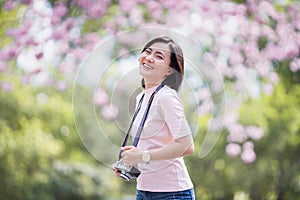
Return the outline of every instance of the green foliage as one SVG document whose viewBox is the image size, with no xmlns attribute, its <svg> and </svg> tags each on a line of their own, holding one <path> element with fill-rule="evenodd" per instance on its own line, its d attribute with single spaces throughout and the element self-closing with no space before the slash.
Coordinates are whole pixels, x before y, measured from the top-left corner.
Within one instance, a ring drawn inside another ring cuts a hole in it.
<svg viewBox="0 0 300 200">
<path fill-rule="evenodd" d="M 259 158 L 255 164 L 256 172 L 256 179 L 251 187 L 251 195 L 253 199 L 258 199 L 269 194 L 275 195 L 279 199 L 295 199 L 300 196 L 299 178 L 300 164 L 299 160 L 300 156 L 300 97 L 300 86 L 296 84 L 289 88 L 281 83 L 277 86 L 273 95 L 269 96 L 262 96 L 259 100 L 250 102 L 242 108 L 241 117 L 245 123 L 254 123 L 265 128 L 265 135 L 263 139 L 256 144 L 256 149 Z"/>
<path fill-rule="evenodd" d="M 1 178 L 0 187 L 1 199 L 81 199 L 107 199 L 107 196 L 118 195 L 110 192 L 119 186 L 113 183 L 111 177 L 114 176 L 111 170 L 98 164 L 83 147 L 77 135 L 73 121 L 72 108 L 70 92 L 60 93 L 56 92 L 52 89 L 42 88 L 34 88 L 28 85 L 20 85 L 12 75 L 10 79 L 14 87 L 12 91 L 8 92 L 0 91 L 0 180 Z M 69 94 L 66 98 L 63 96 Z"/>
<path fill-rule="evenodd" d="M 22 6 L 18 6 L 14 9 L 10 11 L 4 11 L 2 8 L 2 6 L 4 2 L 0 2 L 0 43 L 0 48 L 1 48 L 8 44 L 12 42 L 12 39 L 6 36 L 6 31 L 9 29 L 16 27 L 20 24 L 22 18 L 22 14 L 24 11 L 24 7 Z"/>
<path fill-rule="evenodd" d="M 253 141 L 255 144 L 255 151 L 257 155 L 257 160 L 249 165 L 236 158 L 229 157 L 224 150 L 227 143 L 226 141 L 227 133 L 223 131 L 220 138 L 211 153 L 203 159 L 199 159 L 197 155 L 190 156 L 186 160 L 195 188 L 197 199 L 212 200 L 230 199 L 261 200 L 259 199 L 273 200 L 280 199 L 284 200 L 297 199 L 300 195 L 299 177 L 300 167 L 300 86 L 294 79 L 295 74 L 289 73 L 284 63 L 281 63 L 280 70 L 281 82 L 276 86 L 273 94 L 269 96 L 263 95 L 256 99 L 249 100 L 242 106 L 239 114 L 241 123 L 248 125 L 256 125 L 263 128 L 265 132 L 264 137 L 258 141 Z M 196 152 L 199 152 L 200 146 L 203 139 L 204 132 L 200 132 L 195 138 Z M 203 124 L 205 117 L 199 122 Z M 200 130 L 206 130 L 204 126 Z"/>
</svg>

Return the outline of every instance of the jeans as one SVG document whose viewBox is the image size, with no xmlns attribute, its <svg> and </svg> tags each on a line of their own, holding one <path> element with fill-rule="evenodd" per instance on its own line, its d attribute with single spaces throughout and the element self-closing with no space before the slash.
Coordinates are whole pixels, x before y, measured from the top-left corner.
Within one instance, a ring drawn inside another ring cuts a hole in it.
<svg viewBox="0 0 300 200">
<path fill-rule="evenodd" d="M 175 192 L 151 192 L 147 191 L 137 190 L 136 195 L 136 200 L 195 200 L 194 189 L 189 189 L 187 190 Z"/>
</svg>

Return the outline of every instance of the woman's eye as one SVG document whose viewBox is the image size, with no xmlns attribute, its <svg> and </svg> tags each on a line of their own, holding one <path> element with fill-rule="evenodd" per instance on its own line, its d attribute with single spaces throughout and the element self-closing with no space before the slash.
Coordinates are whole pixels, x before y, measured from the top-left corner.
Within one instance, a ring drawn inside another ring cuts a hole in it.
<svg viewBox="0 0 300 200">
<path fill-rule="evenodd" d="M 159 56 L 155 56 L 159 59 L 162 60 L 163 58 L 164 57 L 157 55 Z"/>
</svg>

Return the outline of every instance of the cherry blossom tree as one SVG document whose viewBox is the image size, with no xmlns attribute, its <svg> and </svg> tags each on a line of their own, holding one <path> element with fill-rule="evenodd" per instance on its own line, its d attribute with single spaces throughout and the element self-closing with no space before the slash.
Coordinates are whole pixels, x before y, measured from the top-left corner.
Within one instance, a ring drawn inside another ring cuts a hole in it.
<svg viewBox="0 0 300 200">
<path fill-rule="evenodd" d="M 218 71 L 223 78 L 226 98 L 226 113 L 224 122 L 220 120 L 221 125 L 216 131 L 223 129 L 228 132 L 226 152 L 230 156 L 239 156 L 245 163 L 252 163 L 256 158 L 255 143 L 265 135 L 262 128 L 251 125 L 244 125 L 239 122 L 239 116 L 238 112 L 241 104 L 248 98 L 255 98 L 262 94 L 272 94 L 274 87 L 279 81 L 278 69 L 284 61 L 288 63 L 289 70 L 294 73 L 299 72 L 300 66 L 300 20 L 299 3 L 292 1 L 286 2 L 266 0 L 218 1 L 208 0 L 180 1 L 166 0 L 162 1 L 130 0 L 121 0 L 117 2 L 108 0 L 47 0 L 8 0 L 1 4 L 3 13 L 15 12 L 16 14 L 11 26 L 6 31 L 6 36 L 1 40 L 0 63 L 0 73 L 8 76 L 16 71 L 20 73 L 20 81 L 24 84 L 54 86 L 61 92 L 71 86 L 79 66 L 96 44 L 121 31 L 143 27 L 160 27 L 175 30 L 184 34 L 199 42 L 203 48 L 214 60 Z M 218 83 L 211 79 L 210 87 L 199 86 L 196 90 L 200 103 L 196 107 L 202 116 L 211 115 L 214 103 L 211 93 L 218 93 Z M 105 89 L 101 88 L 95 91 L 95 105 L 102 108 L 102 116 L 109 120 L 115 118 L 118 111 L 116 107 L 108 103 L 108 95 Z M 13 90 L 13 84 L 7 78 L 0 81 L 1 89 L 7 92 Z M 136 41 L 131 38 L 121 41 L 129 49 L 139 42 L 139 38 L 135 37 Z M 127 51 L 119 48 L 119 54 Z"/>
</svg>

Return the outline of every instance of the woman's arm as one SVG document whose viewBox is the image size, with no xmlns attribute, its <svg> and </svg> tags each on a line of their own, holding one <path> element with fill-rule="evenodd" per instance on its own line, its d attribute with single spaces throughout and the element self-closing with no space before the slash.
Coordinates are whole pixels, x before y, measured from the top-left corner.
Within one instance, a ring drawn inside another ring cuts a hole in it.
<svg viewBox="0 0 300 200">
<path fill-rule="evenodd" d="M 191 154 L 194 152 L 194 146 L 193 139 L 192 135 L 188 135 L 174 140 L 168 144 L 163 147 L 149 150 L 151 160 L 164 160 L 171 159 Z M 142 160 L 142 156 L 143 152 L 142 150 L 133 146 L 126 146 L 121 149 L 125 151 L 122 154 L 123 161 L 125 165 L 131 166 L 136 165 L 143 162 Z"/>
<path fill-rule="evenodd" d="M 159 148 L 155 149 L 148 149 L 150 154 L 151 160 L 162 160 L 171 159 L 194 153 L 194 148 L 193 137 L 187 121 L 185 115 L 184 110 L 179 98 L 176 93 L 170 90 L 166 90 L 160 97 L 157 103 L 159 106 L 159 111 L 162 117 L 166 123 L 171 134 L 174 139 L 169 143 Z M 132 146 L 127 146 L 122 149 L 124 151 L 122 154 L 123 160 L 126 165 L 135 165 L 142 162 L 142 150 Z"/>
<path fill-rule="evenodd" d="M 174 140 L 172 142 L 165 146 L 157 149 L 150 150 L 151 159 L 154 160 L 160 160 L 171 159 L 187 155 L 192 154 L 194 151 L 194 147 L 192 135 L 188 135 Z"/>
</svg>

